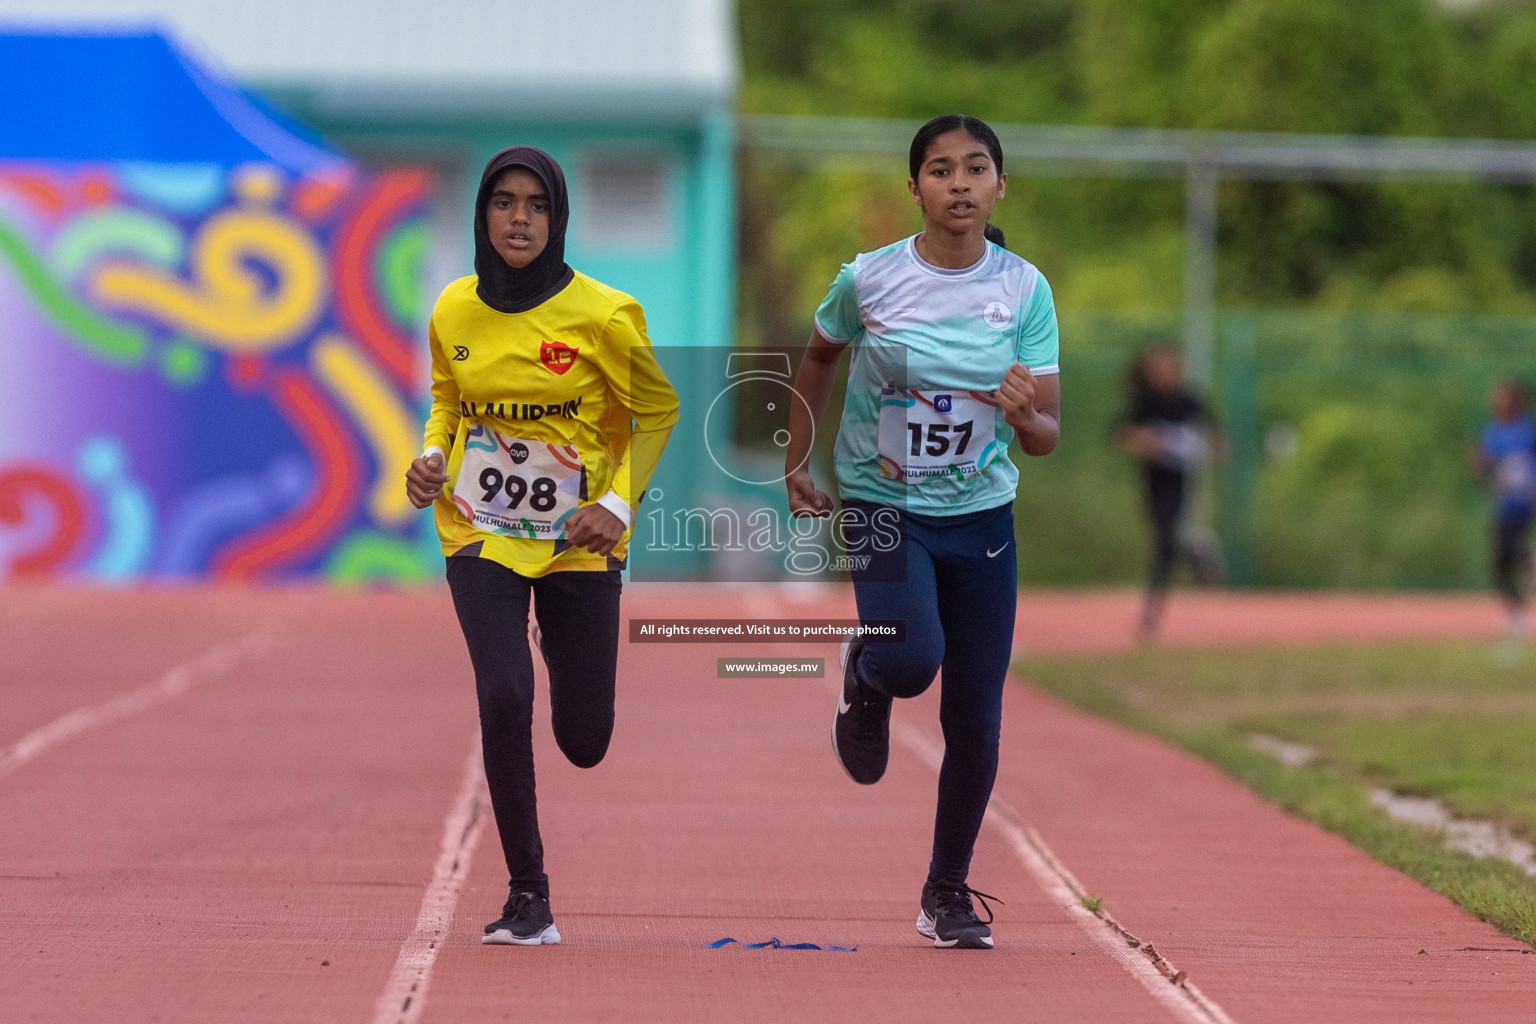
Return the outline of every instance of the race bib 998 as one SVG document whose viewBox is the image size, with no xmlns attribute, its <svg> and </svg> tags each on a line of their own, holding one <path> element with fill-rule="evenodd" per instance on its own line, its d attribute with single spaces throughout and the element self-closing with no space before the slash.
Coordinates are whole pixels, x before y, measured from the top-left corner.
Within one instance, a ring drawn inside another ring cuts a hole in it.
<svg viewBox="0 0 1536 1024">
<path fill-rule="evenodd" d="M 1000 449 L 995 434 L 995 400 L 976 392 L 943 392 L 908 390 L 888 385 L 881 390 L 878 442 L 881 475 L 886 479 L 910 484 L 941 475 L 963 479 L 981 472 L 995 457 Z"/>
<path fill-rule="evenodd" d="M 564 522 L 586 496 L 585 472 L 576 448 L 505 436 L 482 424 L 470 429 L 452 498 L 475 529 L 503 536 L 553 540 L 564 536 Z"/>
</svg>

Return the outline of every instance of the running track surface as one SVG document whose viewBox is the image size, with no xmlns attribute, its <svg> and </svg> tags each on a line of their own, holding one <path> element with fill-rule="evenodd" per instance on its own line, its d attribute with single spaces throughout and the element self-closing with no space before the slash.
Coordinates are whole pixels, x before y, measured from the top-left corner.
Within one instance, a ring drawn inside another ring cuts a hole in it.
<svg viewBox="0 0 1536 1024">
<path fill-rule="evenodd" d="M 445 591 L 340 594 L 305 590 L 122 592 L 6 587 L 0 601 L 0 1021 L 358 1021 L 1030 1021 L 1437 1022 L 1530 1020 L 1536 1003 L 1536 957 L 1509 951 L 1517 944 L 1317 828 L 1275 810 L 1194 758 L 1066 707 L 1023 684 L 1008 690 L 998 808 L 982 832 L 971 881 L 1000 896 L 994 952 L 936 951 L 911 928 L 928 853 L 938 715 L 932 695 L 899 704 L 890 772 L 877 787 L 855 787 L 834 763 L 827 739 L 834 699 L 832 680 L 717 680 L 718 655 L 837 656 L 833 645 L 625 645 L 616 737 L 606 762 L 590 772 L 568 766 L 552 744 L 542 692 L 535 726 L 541 810 L 561 946 L 481 947 L 477 937 L 505 896 L 505 871 L 471 753 L 475 722 L 468 664 Z M 1498 615 L 1483 599 L 1189 595 L 1174 602 L 1168 643 L 1493 635 Z M 836 589 L 630 587 L 626 617 L 851 617 L 851 595 Z M 1134 594 L 1024 594 L 1017 642 L 1037 652 L 1107 649 L 1129 642 Z M 1126 940 L 1070 904 L 1065 871 L 1127 930 L 1188 975 L 1183 987 L 1164 981 Z M 722 936 L 860 946 L 857 953 L 705 948 Z"/>
</svg>

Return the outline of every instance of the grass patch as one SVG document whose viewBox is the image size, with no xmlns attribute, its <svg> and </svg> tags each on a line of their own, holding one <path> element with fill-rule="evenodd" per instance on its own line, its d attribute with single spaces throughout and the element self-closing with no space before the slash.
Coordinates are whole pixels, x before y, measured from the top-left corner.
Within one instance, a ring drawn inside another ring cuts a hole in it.
<svg viewBox="0 0 1536 1024">
<path fill-rule="evenodd" d="M 1279 649 L 1205 650 L 1150 649 L 1105 656 L 1023 660 L 1017 667 L 1027 678 L 1077 706 L 1172 741 L 1211 762 L 1264 797 L 1342 837 L 1523 942 L 1536 944 L 1536 880 L 1513 865 L 1445 849 L 1437 832 L 1391 820 L 1367 796 L 1371 786 L 1438 799 L 1458 816 L 1496 821 L 1528 839 L 1536 839 L 1536 673 L 1529 653 L 1523 665 L 1500 664 L 1487 645 L 1438 643 Z M 1303 767 L 1289 767 L 1247 745 L 1254 733 L 1312 746 L 1319 757 Z"/>
</svg>

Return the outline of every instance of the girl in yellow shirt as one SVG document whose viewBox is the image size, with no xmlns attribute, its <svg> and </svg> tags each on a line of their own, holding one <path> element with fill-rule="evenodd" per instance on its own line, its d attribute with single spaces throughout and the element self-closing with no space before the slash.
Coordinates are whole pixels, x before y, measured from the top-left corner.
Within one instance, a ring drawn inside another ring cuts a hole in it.
<svg viewBox="0 0 1536 1024">
<path fill-rule="evenodd" d="M 678 398 L 654 357 L 636 300 L 571 269 L 563 258 L 569 210 L 563 172 L 551 156 L 533 147 L 517 146 L 495 155 L 484 170 L 475 206 L 475 274 L 449 284 L 436 303 L 429 326 L 433 400 L 423 452 L 406 473 L 406 491 L 418 509 L 432 505 L 456 610 L 474 667 L 487 780 L 510 877 L 510 895 L 499 919 L 486 926 L 482 942 L 536 945 L 558 943 L 537 823 L 532 748 L 533 666 L 526 635 L 530 602 L 536 619 L 535 635 L 549 671 L 552 726 L 561 751 L 580 768 L 596 765 L 606 753 L 613 725 L 621 579 L 632 518 L 677 418 Z"/>
</svg>

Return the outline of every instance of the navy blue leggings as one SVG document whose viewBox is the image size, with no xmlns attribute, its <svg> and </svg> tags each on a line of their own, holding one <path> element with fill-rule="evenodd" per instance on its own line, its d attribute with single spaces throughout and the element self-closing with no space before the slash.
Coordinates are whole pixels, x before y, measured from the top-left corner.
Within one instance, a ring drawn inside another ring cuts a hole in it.
<svg viewBox="0 0 1536 1024">
<path fill-rule="evenodd" d="M 1010 661 L 1017 594 L 1017 569 L 1011 504 L 980 512 L 949 516 L 920 515 L 865 503 L 845 502 L 845 507 L 863 512 L 844 529 L 851 553 L 872 555 L 871 563 L 852 574 L 860 620 L 905 620 L 904 642 L 868 641 L 855 667 L 861 682 L 894 698 L 914 697 L 926 691 L 942 668 L 940 719 L 946 750 L 940 774 L 930 877 L 964 883 L 997 772 L 1003 689 Z M 864 525 L 878 511 L 897 517 L 899 544 L 875 543 L 892 530 Z"/>
</svg>

